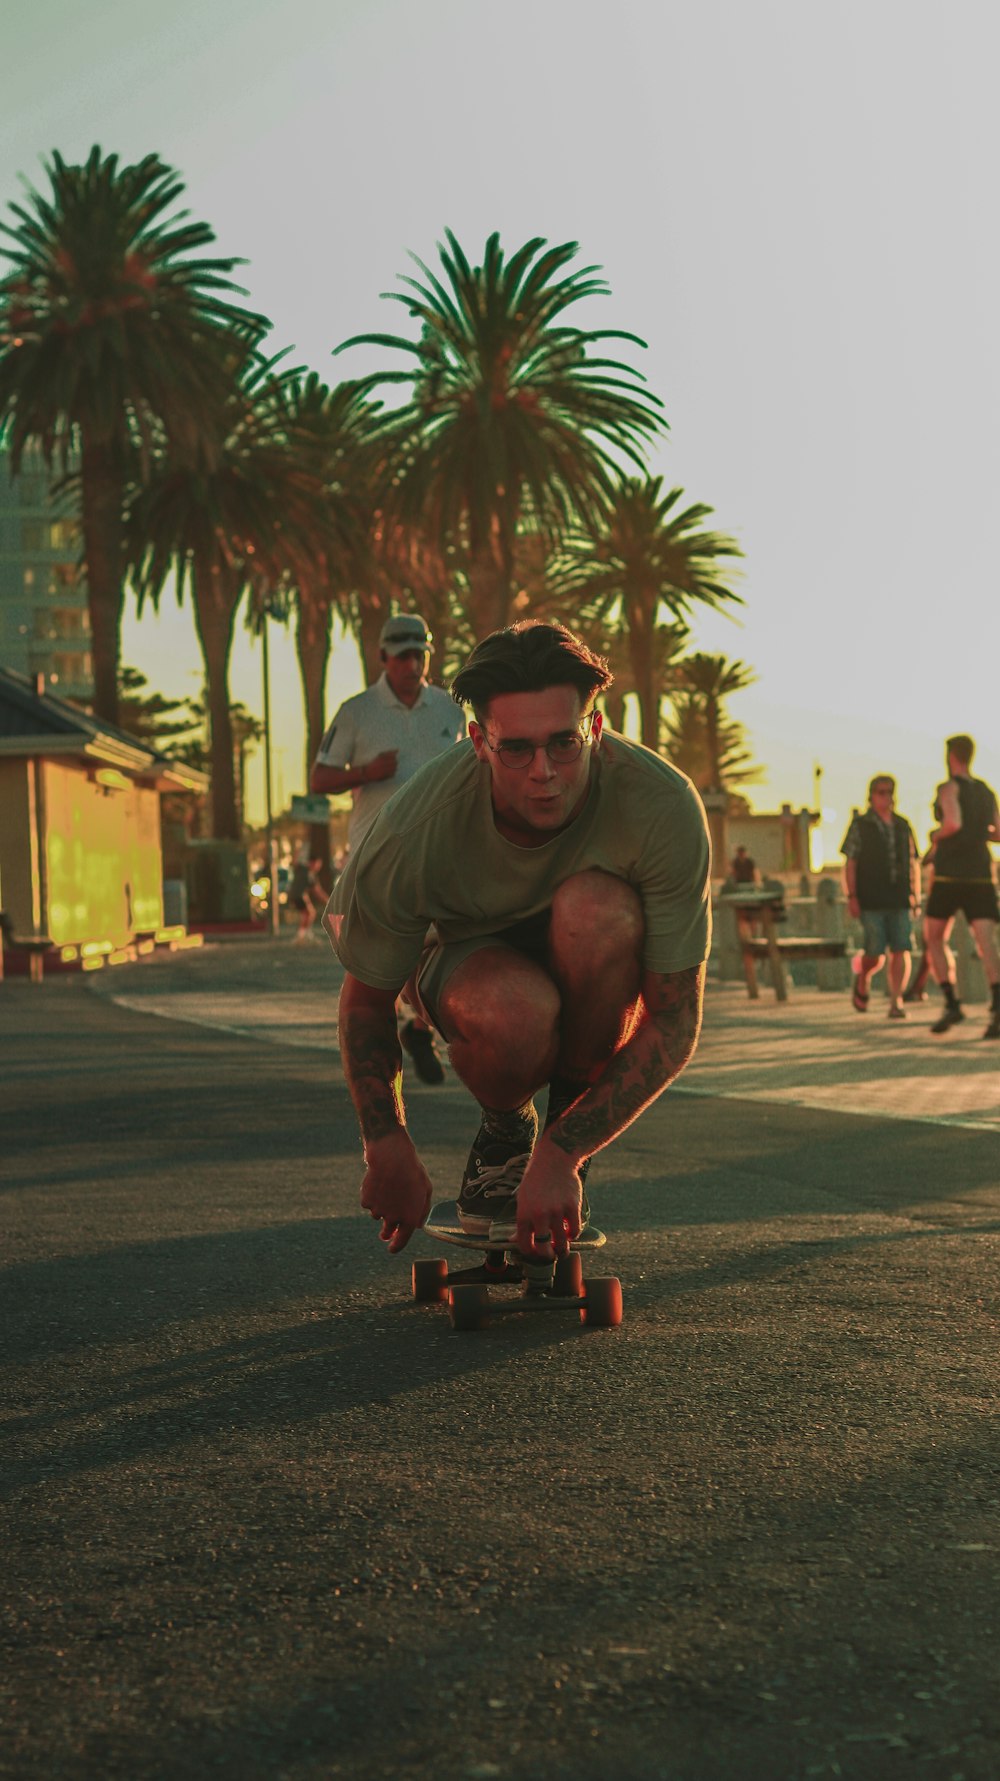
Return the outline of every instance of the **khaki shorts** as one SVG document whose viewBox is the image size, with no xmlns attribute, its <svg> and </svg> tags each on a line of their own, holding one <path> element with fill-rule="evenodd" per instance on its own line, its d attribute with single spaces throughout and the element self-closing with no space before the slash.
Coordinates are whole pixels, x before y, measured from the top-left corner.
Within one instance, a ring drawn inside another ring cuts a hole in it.
<svg viewBox="0 0 1000 1781">
<path fill-rule="evenodd" d="M 545 910 L 492 935 L 448 943 L 442 941 L 432 931 L 419 964 L 404 993 L 417 1012 L 430 1022 L 443 1036 L 447 1037 L 438 1012 L 443 991 L 452 974 L 468 958 L 484 948 L 505 947 L 533 960 L 543 968 L 548 968 L 548 935 L 551 911 Z"/>
</svg>

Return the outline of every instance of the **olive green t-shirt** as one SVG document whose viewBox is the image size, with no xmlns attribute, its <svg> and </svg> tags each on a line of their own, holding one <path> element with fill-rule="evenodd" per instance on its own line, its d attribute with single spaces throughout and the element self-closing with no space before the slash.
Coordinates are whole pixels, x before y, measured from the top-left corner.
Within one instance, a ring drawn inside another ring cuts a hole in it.
<svg viewBox="0 0 1000 1781">
<path fill-rule="evenodd" d="M 419 962 L 431 924 L 443 943 L 484 938 L 548 908 L 558 885 L 577 872 L 598 868 L 631 884 L 641 898 L 645 916 L 644 966 L 654 973 L 674 973 L 700 964 L 708 954 L 711 930 L 709 838 L 702 804 L 691 782 L 663 759 L 639 745 L 606 731 L 593 761 L 588 797 L 576 820 L 539 847 L 521 847 L 499 834 L 493 818 L 490 769 L 478 761 L 472 743 L 459 744 L 425 766 L 388 801 L 335 885 L 325 918 L 338 956 L 348 973 L 370 987 L 391 991 L 400 989 Z"/>
</svg>

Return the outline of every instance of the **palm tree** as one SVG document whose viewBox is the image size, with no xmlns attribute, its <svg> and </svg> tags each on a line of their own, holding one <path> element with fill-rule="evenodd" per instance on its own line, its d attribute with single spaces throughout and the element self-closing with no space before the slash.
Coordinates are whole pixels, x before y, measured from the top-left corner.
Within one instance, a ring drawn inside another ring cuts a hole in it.
<svg viewBox="0 0 1000 1781">
<path fill-rule="evenodd" d="M 358 593 L 370 586 L 376 575 L 371 547 L 373 458 L 372 425 L 378 406 L 363 398 L 355 384 L 343 383 L 331 390 L 312 372 L 303 380 L 290 380 L 284 390 L 289 442 L 315 479 L 317 498 L 315 521 L 300 538 L 301 550 L 291 538 L 285 540 L 285 562 L 296 614 L 295 641 L 306 715 L 306 783 L 326 726 L 325 689 L 335 611 L 348 625 L 356 620 Z"/>
<path fill-rule="evenodd" d="M 753 684 L 757 677 L 746 664 L 723 655 L 698 652 L 684 659 L 677 670 L 673 720 L 667 729 L 668 751 L 676 758 L 674 751 L 681 740 L 691 741 L 699 730 L 703 762 L 697 774 L 686 768 L 701 790 L 720 791 L 735 783 L 746 783 L 758 775 L 759 770 L 750 762 L 743 738 L 742 727 L 733 722 L 723 708 L 723 701 Z"/>
<path fill-rule="evenodd" d="M 730 810 L 739 802 L 738 789 L 760 779 L 763 769 L 753 762 L 742 725 L 723 714 L 719 720 L 714 740 L 715 758 L 712 763 L 704 709 L 696 695 L 681 693 L 675 698 L 661 733 L 663 751 L 673 763 L 689 776 L 700 791 L 719 790 L 727 793 Z"/>
<path fill-rule="evenodd" d="M 683 490 L 676 488 L 663 495 L 661 478 L 624 478 L 618 483 L 595 523 L 575 529 L 549 568 L 551 595 L 562 604 L 569 624 L 573 603 L 596 612 L 625 634 L 633 687 L 639 704 L 642 742 L 653 750 L 658 746 L 660 705 L 665 688 L 660 673 L 656 643 L 659 616 L 664 607 L 675 623 L 685 623 L 695 605 L 714 609 L 742 602 L 731 586 L 733 575 L 728 565 L 743 554 L 733 539 L 703 527 L 713 510 L 699 503 L 682 509 Z"/>
<path fill-rule="evenodd" d="M 528 514 L 534 528 L 549 537 L 559 536 L 569 523 L 595 517 L 599 497 L 610 493 L 620 456 L 643 468 L 642 448 L 665 427 L 659 399 L 645 389 L 639 373 L 614 359 L 589 354 L 609 340 L 643 341 L 620 330 L 585 330 L 566 323 L 565 313 L 574 303 L 610 292 L 595 266 L 566 271 L 578 250 L 575 242 L 549 248 L 543 238 L 531 238 L 506 261 L 496 233 L 486 243 L 482 267 L 472 268 L 452 231 L 439 249 L 443 280 L 413 255 L 423 279 L 401 278 L 408 291 L 385 294 L 403 304 L 422 329 L 418 340 L 382 333 L 355 336 L 336 350 L 359 344 L 383 346 L 412 355 L 413 367 L 374 373 L 360 385 L 409 384 L 409 397 L 381 422 L 386 456 L 385 503 L 391 518 L 422 525 L 443 549 L 459 547 L 467 551 L 471 619 L 478 638 L 510 621 L 515 540 Z"/>
<path fill-rule="evenodd" d="M 12 268 L 0 282 L 0 429 L 8 436 L 15 473 L 27 442 L 38 441 L 50 466 L 56 458 L 65 470 L 78 459 L 84 553 L 88 583 L 97 714 L 116 722 L 124 568 L 123 516 L 129 484 L 148 475 L 157 431 L 166 435 L 173 453 L 201 465 L 210 459 L 215 436 L 212 420 L 229 380 L 221 346 L 235 334 L 244 340 L 260 336 L 269 324 L 230 300 L 241 293 L 228 277 L 238 260 L 198 255 L 215 238 L 210 228 L 171 208 L 184 190 L 179 177 L 154 154 L 125 167 L 95 146 L 84 165 L 69 165 L 55 152 L 48 167 L 50 198 L 30 189 L 26 203 L 10 205 L 15 224 L 0 224 L 0 250 Z"/>
<path fill-rule="evenodd" d="M 299 373 L 275 371 L 276 359 L 264 360 L 252 352 L 238 369 L 226 407 L 226 427 L 217 464 L 209 470 L 164 456 L 133 501 L 128 515 L 131 573 L 141 606 L 146 597 L 156 603 L 170 574 L 175 571 L 178 601 L 190 574 L 196 626 L 204 662 L 211 747 L 213 831 L 217 837 L 239 839 L 240 827 L 235 784 L 229 669 L 236 614 L 243 596 L 250 592 L 261 607 L 282 588 L 292 562 L 307 563 L 321 529 L 322 487 L 311 463 L 296 451 L 288 429 L 287 386 Z"/>
</svg>

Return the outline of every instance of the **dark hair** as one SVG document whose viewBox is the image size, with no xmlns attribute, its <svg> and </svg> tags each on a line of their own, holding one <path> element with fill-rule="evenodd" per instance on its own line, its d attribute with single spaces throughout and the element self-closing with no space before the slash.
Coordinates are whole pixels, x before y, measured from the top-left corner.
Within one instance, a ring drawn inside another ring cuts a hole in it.
<svg viewBox="0 0 1000 1781">
<path fill-rule="evenodd" d="M 471 705 L 480 724 L 493 697 L 505 693 L 542 691 L 553 686 L 569 686 L 577 689 L 583 710 L 587 710 L 596 694 L 611 685 L 613 678 L 606 659 L 591 651 L 582 639 L 564 626 L 533 620 L 522 620 L 488 636 L 477 644 L 464 667 L 452 680 L 450 692 L 457 703 Z"/>
<path fill-rule="evenodd" d="M 975 743 L 969 735 L 960 734 L 948 738 L 946 742 L 946 751 L 954 756 L 965 767 L 969 767 L 975 752 Z"/>
<path fill-rule="evenodd" d="M 869 783 L 868 794 L 870 801 L 877 787 L 885 785 L 891 794 L 895 796 L 895 781 L 893 776 L 884 773 L 875 775 Z"/>
</svg>

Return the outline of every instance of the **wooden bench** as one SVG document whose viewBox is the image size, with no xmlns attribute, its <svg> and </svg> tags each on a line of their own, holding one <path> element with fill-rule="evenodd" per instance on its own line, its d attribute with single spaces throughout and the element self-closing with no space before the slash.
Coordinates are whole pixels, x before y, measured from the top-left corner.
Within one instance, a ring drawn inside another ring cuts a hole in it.
<svg viewBox="0 0 1000 1781">
<path fill-rule="evenodd" d="M 44 977 L 44 962 L 46 954 L 53 951 L 54 943 L 49 936 L 19 936 L 15 935 L 9 938 L 8 943 L 11 951 L 25 953 L 28 957 L 28 972 L 30 981 L 41 983 Z"/>
<path fill-rule="evenodd" d="M 846 955 L 845 939 L 810 935 L 778 936 L 777 925 L 786 919 L 785 893 L 780 883 L 769 886 L 748 886 L 726 896 L 721 900 L 735 915 L 744 974 L 750 999 L 760 998 L 755 961 L 765 958 L 770 964 L 776 997 L 780 1002 L 789 999 L 783 959 L 841 959 Z"/>
<path fill-rule="evenodd" d="M 811 936 L 776 936 L 772 927 L 771 932 L 759 936 L 741 934 L 741 947 L 748 992 L 751 999 L 758 999 L 759 995 L 755 964 L 756 959 L 767 959 L 771 966 L 772 978 L 777 1000 L 786 1002 L 788 995 L 783 959 L 840 959 L 845 956 L 847 942 L 842 939 L 829 939 Z"/>
</svg>

